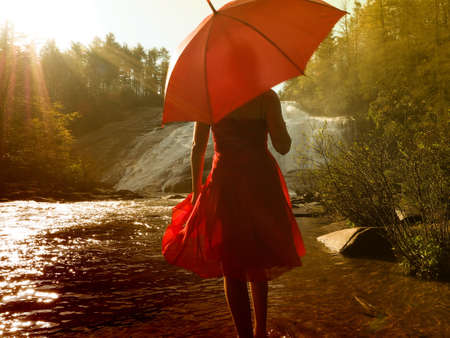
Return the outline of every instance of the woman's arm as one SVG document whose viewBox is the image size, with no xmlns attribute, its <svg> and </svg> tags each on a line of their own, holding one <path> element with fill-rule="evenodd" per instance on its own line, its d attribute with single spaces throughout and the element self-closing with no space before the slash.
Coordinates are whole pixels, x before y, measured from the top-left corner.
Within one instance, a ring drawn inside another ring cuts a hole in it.
<svg viewBox="0 0 450 338">
<path fill-rule="evenodd" d="M 288 132 L 282 115 L 281 106 L 278 96 L 273 90 L 271 90 L 265 94 L 263 98 L 266 115 L 266 120 L 268 128 L 272 143 L 276 151 L 283 155 L 290 151 L 291 143 L 291 138 Z"/>
<path fill-rule="evenodd" d="M 192 204 L 194 204 L 198 197 L 202 183 L 204 161 L 204 157 L 206 149 L 208 143 L 210 127 L 209 125 L 201 122 L 196 122 L 194 129 L 193 140 L 191 154 L 191 165 L 192 187 Z"/>
</svg>

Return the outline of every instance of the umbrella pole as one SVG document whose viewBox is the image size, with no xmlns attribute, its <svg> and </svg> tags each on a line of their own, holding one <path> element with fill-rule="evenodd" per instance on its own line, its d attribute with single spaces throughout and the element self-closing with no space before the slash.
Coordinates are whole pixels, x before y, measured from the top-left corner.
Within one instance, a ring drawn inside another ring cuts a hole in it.
<svg viewBox="0 0 450 338">
<path fill-rule="evenodd" d="M 207 0 L 208 3 L 212 10 L 214 14 L 217 12 L 210 0 Z"/>
</svg>

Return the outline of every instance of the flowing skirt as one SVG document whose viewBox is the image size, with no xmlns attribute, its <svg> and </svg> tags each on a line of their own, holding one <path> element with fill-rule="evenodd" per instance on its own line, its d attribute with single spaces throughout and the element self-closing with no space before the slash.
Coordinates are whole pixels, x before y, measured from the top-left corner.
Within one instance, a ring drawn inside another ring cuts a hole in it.
<svg viewBox="0 0 450 338">
<path fill-rule="evenodd" d="M 256 281 L 269 280 L 294 267 L 301 266 L 301 258 L 305 253 L 304 244 L 296 221 L 292 211 L 287 188 L 279 167 L 271 154 L 267 150 L 228 155 L 215 153 L 211 171 L 195 204 L 191 204 L 191 194 L 173 209 L 172 220 L 163 237 L 162 252 L 168 262 L 194 272 L 204 278 L 227 276 L 248 281 Z"/>
</svg>

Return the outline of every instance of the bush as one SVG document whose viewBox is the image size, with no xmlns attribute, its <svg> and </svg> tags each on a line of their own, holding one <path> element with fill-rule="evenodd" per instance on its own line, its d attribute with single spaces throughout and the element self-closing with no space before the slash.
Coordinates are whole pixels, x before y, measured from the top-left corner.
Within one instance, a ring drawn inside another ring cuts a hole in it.
<svg viewBox="0 0 450 338">
<path fill-rule="evenodd" d="M 317 135 L 312 146 L 319 159 L 316 163 L 316 169 L 307 173 L 312 176 L 321 195 L 322 202 L 329 210 L 349 219 L 350 223 L 360 226 L 385 226 L 387 235 L 395 251 L 408 272 L 422 278 L 450 278 L 450 234 L 448 222 L 449 210 L 449 178 L 450 140 L 443 124 L 425 125 L 417 131 L 405 131 L 392 124 L 388 127 L 384 125 L 382 130 L 375 128 L 349 142 L 345 142 L 327 134 L 326 127 Z M 407 220 L 400 221 L 398 214 L 405 214 L 408 209 L 416 210 L 420 225 L 415 225 Z"/>
<path fill-rule="evenodd" d="M 422 224 L 415 226 L 411 232 L 399 231 L 398 227 L 394 230 L 395 240 L 395 248 L 401 258 L 401 264 L 407 273 L 412 274 L 423 279 L 450 279 L 450 242 L 449 237 L 441 238 L 438 236 L 430 236 L 431 233 L 438 233 L 446 229 L 448 230 L 448 225 L 441 224 L 435 226 L 434 230 L 430 233 L 430 225 Z"/>
<path fill-rule="evenodd" d="M 338 140 L 333 136 L 327 134 L 326 127 L 315 137 L 312 146 L 320 161 L 316 164 L 316 169 L 312 174 L 324 205 L 329 211 L 336 213 L 347 218 L 357 226 L 381 226 L 393 223 L 396 219 L 395 207 L 397 203 L 398 195 L 390 177 L 393 159 L 389 150 L 390 146 L 386 139 L 381 142 L 375 138 L 369 138 L 369 142 L 355 141 L 347 144 Z"/>
<path fill-rule="evenodd" d="M 395 249 L 399 254 L 403 265 L 408 272 L 421 278 L 435 278 L 450 279 L 450 235 L 448 219 L 449 211 L 449 163 L 450 153 L 448 133 L 442 124 L 434 124 L 430 126 L 423 125 L 421 129 L 413 133 L 409 133 L 409 137 L 399 136 L 398 148 L 400 156 L 396 170 L 397 179 L 400 183 L 402 192 L 399 210 L 411 207 L 417 212 L 422 222 L 417 226 L 404 221 L 395 223 L 388 227 L 388 233 Z"/>
</svg>

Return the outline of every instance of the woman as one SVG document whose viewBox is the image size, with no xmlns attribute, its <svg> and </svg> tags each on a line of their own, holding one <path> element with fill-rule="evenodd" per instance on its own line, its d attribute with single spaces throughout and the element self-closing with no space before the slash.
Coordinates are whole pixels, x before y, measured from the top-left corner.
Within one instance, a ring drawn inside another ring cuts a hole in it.
<svg viewBox="0 0 450 338">
<path fill-rule="evenodd" d="M 305 252 L 301 235 L 291 209 L 287 188 L 276 161 L 267 149 L 267 134 L 269 134 L 273 145 L 277 152 L 285 155 L 290 149 L 291 141 L 282 116 L 280 102 L 276 93 L 270 90 L 237 109 L 212 126 L 199 122 L 195 124 L 191 157 L 192 181 L 192 194 L 174 208 L 172 220 L 163 238 L 162 249 L 164 256 L 170 263 L 186 268 L 205 278 L 223 277 L 226 297 L 239 337 L 266 337 L 266 328 L 268 281 L 288 270 L 301 264 L 300 258 Z M 214 140 L 214 155 L 212 169 L 204 185 L 202 179 L 204 157 L 211 129 Z M 250 282 L 256 327 L 253 333 L 247 282 Z"/>
</svg>

